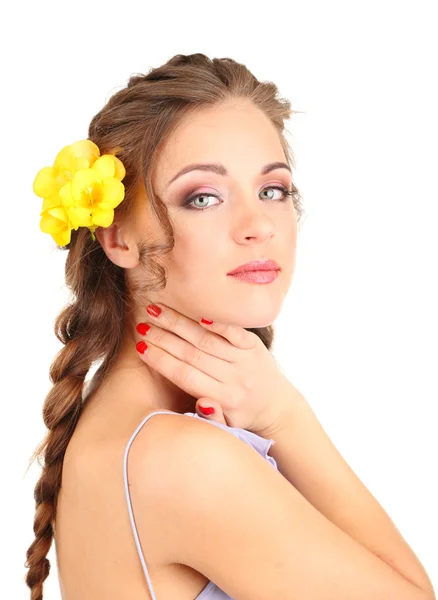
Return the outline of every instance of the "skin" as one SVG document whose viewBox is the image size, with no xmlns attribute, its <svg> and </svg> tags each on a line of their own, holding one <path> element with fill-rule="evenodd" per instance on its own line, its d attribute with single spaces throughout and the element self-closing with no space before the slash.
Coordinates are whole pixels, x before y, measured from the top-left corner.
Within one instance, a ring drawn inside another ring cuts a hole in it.
<svg viewBox="0 0 438 600">
<path fill-rule="evenodd" d="M 272 453 L 284 477 L 254 459 L 254 453 L 228 435 L 228 445 L 249 465 L 243 487 L 255 492 L 241 495 L 232 471 L 234 462 L 218 455 L 213 437 L 201 437 L 198 423 L 178 415 L 153 417 L 141 430 L 130 450 L 128 479 L 138 533 L 157 599 L 194 600 L 207 584 L 204 553 L 206 541 L 213 540 L 215 581 L 232 571 L 235 587 L 248 589 L 244 574 L 255 570 L 260 575 L 252 590 L 281 588 L 289 597 L 295 594 L 354 597 L 435 598 L 428 576 L 389 518 L 339 455 L 308 405 L 302 401 L 276 438 Z M 295 263 L 296 217 L 291 197 L 285 203 L 263 198 L 260 191 L 276 184 L 291 189 L 291 174 L 283 169 L 261 176 L 260 169 L 269 162 L 285 160 L 278 136 L 264 114 L 247 103 L 235 102 L 201 111 L 182 122 L 159 158 L 154 186 L 168 206 L 177 241 L 173 252 L 165 257 L 169 285 L 147 299 L 164 305 L 164 329 L 169 309 L 183 315 L 182 333 L 196 325 L 201 316 L 214 320 L 220 334 L 222 328 L 263 327 L 275 321 L 291 282 Z M 121 350 L 108 378 L 89 398 L 66 451 L 56 517 L 55 534 L 58 575 L 63 597 L 71 600 L 118 599 L 143 600 L 149 596 L 128 519 L 122 479 L 122 459 L 128 439 L 147 414 L 156 409 L 193 412 L 196 401 L 143 361 L 135 346 L 140 336 L 134 328 L 138 322 L 150 321 L 141 302 L 126 325 Z M 109 258 L 127 271 L 132 281 L 148 277 L 139 263 L 137 243 L 145 239 L 159 242 L 163 235 L 151 212 L 143 189 L 139 190 L 133 218 L 125 223 L 118 222 L 95 233 Z M 265 285 L 246 284 L 227 277 L 227 272 L 251 259 L 276 259 L 282 270 L 276 281 Z M 251 404 L 257 404 L 258 393 L 265 401 L 264 380 L 278 403 L 280 388 L 274 386 L 277 373 L 257 350 L 249 369 L 258 385 L 248 392 Z M 181 177 L 167 189 L 168 181 L 190 162 L 222 162 L 231 173 L 227 178 L 199 171 Z M 219 194 L 222 202 L 204 211 L 181 208 L 185 194 L 195 190 Z M 242 531 L 263 536 L 263 548 L 269 548 L 275 560 L 266 562 L 243 541 Z M 237 385 L 218 358 L 210 355 L 201 359 L 223 371 L 228 393 Z M 216 344 L 217 355 L 242 357 L 235 345 Z M 190 431 L 181 445 L 179 433 L 186 426 Z M 148 339 L 158 341 L 156 321 Z M 218 489 L 216 473 L 229 488 Z M 233 535 L 222 535 L 225 521 Z M 171 487 L 166 484 L 166 471 L 169 464 Z M 396 571 L 407 576 L 395 579 Z M 182 464 L 181 472 L 171 466 Z"/>
<path fill-rule="evenodd" d="M 292 198 L 277 190 L 262 191 L 270 186 L 292 187 L 292 175 L 287 169 L 278 169 L 260 176 L 262 166 L 275 161 L 287 162 L 276 131 L 264 114 L 246 101 L 235 101 L 205 109 L 183 120 L 161 152 L 154 177 L 154 189 L 167 205 L 175 233 L 175 249 L 160 259 L 167 272 L 167 288 L 149 295 L 148 303 L 161 303 L 197 322 L 204 317 L 219 323 L 245 327 L 262 327 L 273 323 L 279 313 L 291 283 L 295 264 L 297 220 Z M 137 323 L 153 321 L 146 311 L 146 304 L 138 304 L 126 325 L 119 353 L 107 377 L 95 391 L 90 385 L 87 403 L 79 419 L 64 458 L 61 491 L 58 499 L 55 535 L 58 576 L 61 588 L 69 600 L 86 600 L 101 596 L 104 581 L 108 599 L 125 597 L 145 599 L 146 585 L 128 519 L 123 486 L 121 460 L 128 440 L 143 418 L 153 410 L 166 409 L 180 413 L 195 412 L 196 399 L 144 362 L 136 349 L 136 343 L 142 338 L 135 329 Z M 149 572 L 157 597 L 191 600 L 207 585 L 206 577 L 188 566 L 168 561 L 164 547 L 165 523 L 155 518 L 154 493 L 141 493 L 142 457 L 152 455 L 164 436 L 157 421 L 139 432 L 129 454 L 131 494 L 137 494 L 137 526 Z M 96 229 L 96 236 L 110 260 L 127 270 L 127 276 L 134 282 L 146 280 L 148 274 L 139 262 L 138 243 L 146 239 L 155 243 L 164 242 L 164 233 L 150 210 L 144 189 L 139 188 L 132 217 L 124 223 L 116 219 L 110 227 Z M 282 269 L 274 283 L 262 285 L 241 282 L 226 276 L 227 272 L 252 259 L 274 259 Z M 181 176 L 168 187 L 168 183 L 184 166 L 196 162 L 222 163 L 230 174 L 226 177 L 211 172 L 195 171 Z M 190 191 L 218 194 L 220 200 L 210 196 L 191 203 L 192 209 L 181 206 Z"/>
<path fill-rule="evenodd" d="M 246 100 L 233 100 L 222 105 L 204 109 L 182 121 L 163 149 L 154 176 L 154 189 L 167 205 L 175 233 L 175 248 L 159 260 L 168 273 L 166 289 L 150 294 L 148 301 L 162 303 L 196 321 L 204 317 L 214 321 L 247 327 L 263 327 L 273 323 L 278 315 L 292 280 L 295 263 L 297 231 L 297 220 L 292 198 L 284 195 L 281 190 L 268 190 L 269 185 L 292 188 L 292 174 L 286 169 L 280 168 L 260 176 L 261 167 L 273 161 L 287 162 L 276 130 L 263 112 Z M 139 360 L 135 344 L 141 338 L 134 328 L 138 322 L 152 322 L 143 304 L 137 307 L 126 326 L 120 353 L 106 381 L 105 397 L 110 387 L 117 398 L 119 389 L 125 389 L 128 380 L 132 396 L 142 397 L 143 409 L 169 409 L 178 412 L 193 411 L 196 400 Z M 148 206 L 145 190 L 141 187 L 136 200 L 134 217 L 128 224 L 115 221 L 111 227 L 97 229 L 96 235 L 110 260 L 128 271 L 128 276 L 136 282 L 147 276 L 139 261 L 137 243 L 145 239 L 159 242 L 165 239 L 159 224 Z M 271 284 L 259 285 L 240 282 L 226 275 L 230 270 L 251 260 L 273 258 L 281 268 L 280 276 Z M 223 163 L 229 176 L 197 170 L 183 175 L 169 185 L 169 181 L 186 165 L 200 162 Z M 220 200 L 210 195 L 191 202 L 189 207 L 183 207 L 184 198 L 199 192 L 218 195 Z"/>
</svg>

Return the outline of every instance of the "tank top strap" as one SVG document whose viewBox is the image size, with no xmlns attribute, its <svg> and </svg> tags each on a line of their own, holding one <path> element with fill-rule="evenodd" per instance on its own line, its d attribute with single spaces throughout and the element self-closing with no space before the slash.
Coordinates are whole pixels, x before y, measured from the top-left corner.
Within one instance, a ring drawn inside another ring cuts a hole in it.
<svg viewBox="0 0 438 600">
<path fill-rule="evenodd" d="M 142 550 L 135 522 L 129 488 L 128 482 L 127 465 L 129 450 L 135 438 L 145 423 L 155 414 L 177 414 L 201 419 L 227 431 L 245 442 L 256 451 L 275 468 L 278 469 L 275 459 L 268 454 L 271 447 L 275 442 L 271 439 L 265 439 L 256 434 L 238 427 L 232 427 L 222 423 L 202 418 L 196 413 L 190 412 L 182 413 L 166 410 L 157 410 L 148 414 L 140 423 L 130 438 L 125 449 L 124 456 L 124 480 L 125 492 L 131 525 L 138 553 L 145 576 L 150 594 L 152 600 L 157 600 L 153 588 Z M 210 580 L 205 587 L 194 600 L 228 600 L 234 600 Z"/>
<path fill-rule="evenodd" d="M 124 454 L 124 482 L 125 492 L 130 520 L 133 533 L 138 553 L 146 579 L 150 594 L 152 600 L 156 600 L 156 598 L 146 564 L 141 547 L 140 541 L 133 513 L 133 511 L 128 482 L 127 465 L 128 457 L 130 448 L 135 438 L 145 423 L 155 414 L 182 414 L 172 411 L 162 410 L 158 410 L 150 413 L 143 419 L 131 436 L 126 446 Z"/>
</svg>

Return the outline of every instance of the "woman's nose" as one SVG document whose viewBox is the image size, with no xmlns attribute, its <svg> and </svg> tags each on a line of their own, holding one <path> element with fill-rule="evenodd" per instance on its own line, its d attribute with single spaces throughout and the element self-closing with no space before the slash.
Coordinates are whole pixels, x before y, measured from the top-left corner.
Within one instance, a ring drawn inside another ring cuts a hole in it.
<svg viewBox="0 0 438 600">
<path fill-rule="evenodd" d="M 239 208 L 239 210 L 233 219 L 233 232 L 236 239 L 241 243 L 252 241 L 264 241 L 274 235 L 276 226 L 272 218 L 267 214 L 266 207 L 258 206 L 253 201 L 252 206 L 248 204 Z"/>
</svg>

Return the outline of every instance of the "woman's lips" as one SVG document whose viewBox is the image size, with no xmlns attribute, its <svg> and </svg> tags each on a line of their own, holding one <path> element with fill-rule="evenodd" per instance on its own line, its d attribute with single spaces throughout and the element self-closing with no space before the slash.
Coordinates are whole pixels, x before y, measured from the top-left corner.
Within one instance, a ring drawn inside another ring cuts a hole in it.
<svg viewBox="0 0 438 600">
<path fill-rule="evenodd" d="M 277 278 L 279 274 L 279 270 L 271 270 L 267 271 L 266 270 L 262 271 L 253 271 L 239 272 L 233 275 L 228 275 L 232 278 L 251 283 L 264 284 L 273 282 Z"/>
</svg>

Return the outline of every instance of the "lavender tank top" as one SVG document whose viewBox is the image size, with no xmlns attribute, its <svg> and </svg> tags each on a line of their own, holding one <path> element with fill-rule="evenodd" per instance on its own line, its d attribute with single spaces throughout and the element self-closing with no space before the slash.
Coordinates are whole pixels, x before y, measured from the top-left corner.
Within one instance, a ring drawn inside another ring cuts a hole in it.
<svg viewBox="0 0 438 600">
<path fill-rule="evenodd" d="M 167 411 L 159 410 L 153 412 L 146 416 L 138 426 L 132 435 L 126 447 L 124 455 L 124 478 L 125 492 L 131 524 L 136 545 L 152 600 L 157 600 L 152 585 L 143 554 L 134 518 L 128 483 L 127 470 L 127 462 L 129 450 L 131 445 L 139 431 L 149 418 L 155 414 L 182 414 L 173 411 Z M 228 426 L 228 425 L 202 418 L 197 413 L 187 412 L 181 413 L 185 416 L 189 416 L 200 419 L 226 430 L 248 444 L 273 466 L 278 470 L 277 464 L 274 458 L 268 455 L 268 451 L 275 442 L 271 439 L 266 439 L 254 433 L 241 428 Z M 209 582 L 198 595 L 194 600 L 233 600 L 230 596 L 217 586 L 212 581 Z"/>
</svg>

